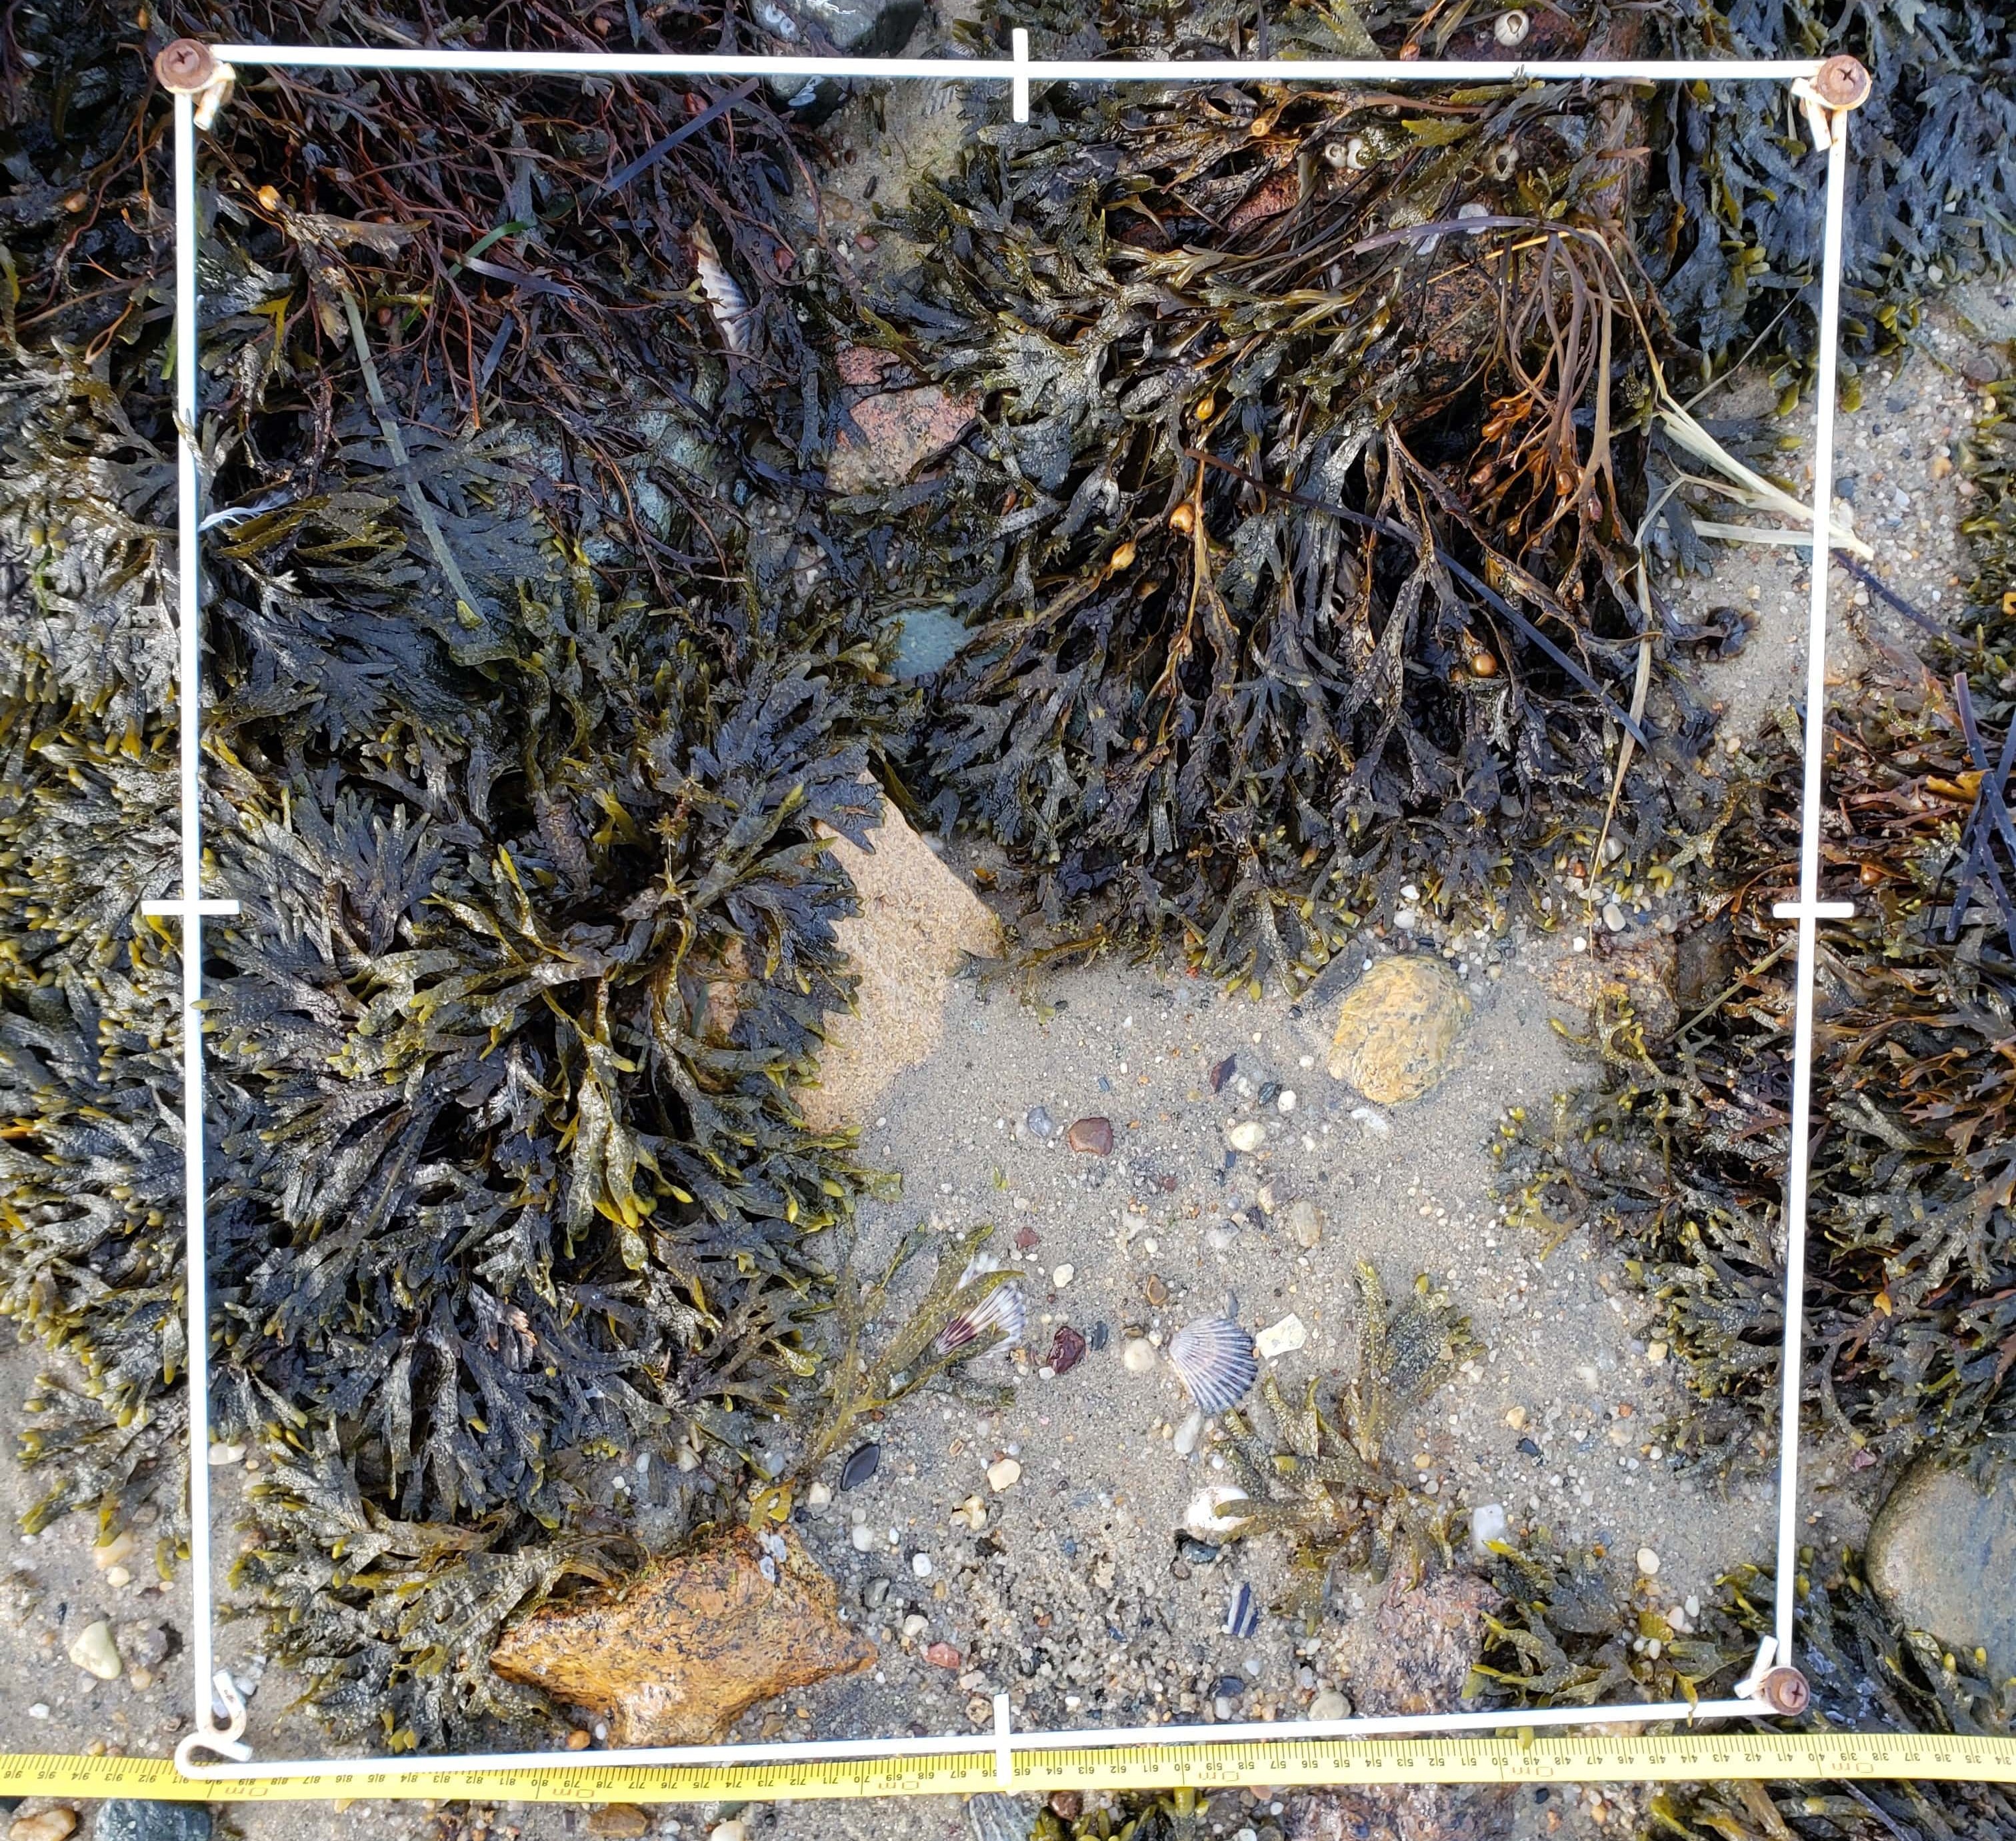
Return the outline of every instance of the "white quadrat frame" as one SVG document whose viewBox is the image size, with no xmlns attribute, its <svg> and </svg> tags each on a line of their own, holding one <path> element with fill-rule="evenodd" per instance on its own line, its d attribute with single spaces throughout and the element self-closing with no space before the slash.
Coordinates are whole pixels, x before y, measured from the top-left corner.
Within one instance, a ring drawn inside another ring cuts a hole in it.
<svg viewBox="0 0 2016 1841">
<path fill-rule="evenodd" d="M 181 896 L 144 906 L 143 913 L 180 920 L 182 1007 L 193 1670 L 196 1725 L 175 1754 L 184 1774 L 211 1782 L 293 1777 L 411 1778 L 478 1769 L 578 1769 L 588 1756 L 570 1751 L 258 1760 L 243 1739 L 247 1711 L 229 1675 L 214 1663 L 214 1525 L 207 1461 L 210 1327 L 206 1265 L 201 928 L 205 917 L 236 915 L 237 902 L 203 896 L 200 815 L 202 485 L 196 443 L 199 425 L 197 135 L 225 100 L 236 72 L 275 69 L 659 78 L 837 78 L 1007 86 L 1016 121 L 1027 121 L 1031 84 L 1507 85 L 1523 82 L 1759 83 L 1789 85 L 1826 163 L 1824 238 L 1818 315 L 1799 895 L 1773 912 L 1796 927 L 1797 960 L 1789 1150 L 1784 1191 L 1786 1286 L 1778 1454 L 1774 1628 L 1730 1699 L 1300 1721 L 1014 1731 L 1006 1694 L 995 1695 L 992 1732 L 805 1742 L 713 1744 L 597 1751 L 596 1765 L 718 1767 L 992 1755 L 995 1782 L 1011 1785 L 1016 1754 L 1121 1747 L 1193 1748 L 1255 1742 L 1480 1734 L 1521 1728 L 1773 1717 L 1803 1708 L 1805 1684 L 1792 1666 L 1798 1544 L 1798 1438 L 1811 1101 L 1813 981 L 1817 921 L 1852 912 L 1819 899 L 1826 627 L 1848 112 L 1867 93 L 1867 76 L 1851 60 L 1413 61 L 1236 59 L 1097 61 L 1031 59 L 1026 31 L 1015 30 L 1008 59 L 696 56 L 226 45 L 171 46 L 160 68 L 173 92 L 178 517 L 178 717 Z M 166 61 L 184 54 L 179 83 Z"/>
</svg>

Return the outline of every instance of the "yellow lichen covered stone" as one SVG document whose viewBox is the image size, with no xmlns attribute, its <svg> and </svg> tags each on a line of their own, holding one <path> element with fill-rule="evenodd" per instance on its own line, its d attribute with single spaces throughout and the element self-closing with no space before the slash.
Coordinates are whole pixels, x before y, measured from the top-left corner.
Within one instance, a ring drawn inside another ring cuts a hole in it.
<svg viewBox="0 0 2016 1841">
<path fill-rule="evenodd" d="M 1447 1071 L 1472 1007 L 1454 973 L 1440 959 L 1423 955 L 1403 955 L 1381 960 L 1365 972 L 1341 1000 L 1328 1064 L 1331 1077 L 1348 1082 L 1376 1104 L 1395 1104 L 1418 1098 L 1438 1084 Z"/>
</svg>

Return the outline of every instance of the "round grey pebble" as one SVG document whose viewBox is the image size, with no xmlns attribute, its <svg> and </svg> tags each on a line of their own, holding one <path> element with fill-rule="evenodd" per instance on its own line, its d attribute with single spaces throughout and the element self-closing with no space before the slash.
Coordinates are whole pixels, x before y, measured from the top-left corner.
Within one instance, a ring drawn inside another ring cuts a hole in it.
<svg viewBox="0 0 2016 1841">
<path fill-rule="evenodd" d="M 93 1832 L 97 1841 L 211 1841 L 213 1825 L 208 1809 L 200 1804 L 131 1799 L 110 1799 L 99 1806 Z"/>
</svg>

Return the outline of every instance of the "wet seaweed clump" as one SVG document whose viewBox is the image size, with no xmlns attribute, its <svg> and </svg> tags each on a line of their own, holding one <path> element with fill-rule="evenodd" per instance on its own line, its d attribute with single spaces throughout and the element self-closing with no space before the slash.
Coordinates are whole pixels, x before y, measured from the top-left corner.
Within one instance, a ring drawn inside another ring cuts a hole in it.
<svg viewBox="0 0 2016 1841">
<path fill-rule="evenodd" d="M 1688 1702 L 1727 1691 L 1755 1651 L 1741 1623 L 1724 1605 L 1713 1601 L 1690 1616 L 1686 1605 L 1661 1600 L 1648 1579 L 1632 1576 L 1600 1548 L 1562 1548 L 1541 1529 L 1521 1544 L 1493 1544 L 1489 1573 L 1503 1601 L 1485 1621 L 1485 1639 L 1464 1698 L 1492 1705 L 1520 1706 Z"/>
<path fill-rule="evenodd" d="M 1319 1378 L 1312 1378 L 1299 1404 L 1285 1397 L 1271 1371 L 1260 1382 L 1274 1428 L 1269 1438 L 1247 1411 L 1226 1413 L 1213 1443 L 1235 1486 L 1206 1490 L 1190 1532 L 1208 1540 L 1231 1540 L 1285 1532 L 1294 1541 L 1289 1602 L 1277 1609 L 1312 1632 L 1320 1622 L 1334 1566 L 1383 1580 L 1397 1563 L 1416 1576 L 1452 1561 L 1445 1515 L 1413 1487 L 1406 1465 L 1391 1461 L 1386 1448 L 1402 1414 L 1434 1394 L 1474 1347 L 1467 1320 L 1424 1278 L 1395 1306 L 1375 1268 L 1361 1260 L 1357 1274 L 1360 1310 L 1356 1371 L 1327 1413 L 1318 1405 Z"/>
<path fill-rule="evenodd" d="M 1661 618 L 1636 585 L 1652 406 L 1665 402 L 1650 346 L 1656 308 L 1624 236 L 1626 166 L 1599 153 L 1630 126 L 1628 99 L 1508 87 L 1446 95 L 1200 87 L 1143 99 L 1054 91 L 1039 123 L 989 130 L 959 175 L 919 186 L 905 224 L 929 251 L 913 286 L 884 305 L 880 337 L 945 385 L 992 404 L 978 431 L 916 483 L 838 505 L 883 524 L 890 613 L 930 604 L 959 621 L 964 647 L 934 679 L 918 773 L 936 812 L 989 832 L 1028 872 L 1023 895 L 1051 941 L 1165 940 L 1232 978 L 1304 977 L 1410 874 L 1500 919 L 1530 881 L 1532 852 L 1569 814 L 1600 809 L 1627 733 L 1650 744 L 1630 782 L 1630 823 L 1656 828 L 1664 798 L 1647 761 L 1687 758 L 1701 726 L 1681 688 L 1661 695 L 1662 738 L 1630 712 L 1643 632 Z"/>
<path fill-rule="evenodd" d="M 473 1736 L 484 1715 L 527 1710 L 484 1666 L 498 1624 L 544 1594 L 606 1578 L 733 1507 L 749 1476 L 775 1474 L 776 1418 L 805 1388 L 833 1259 L 820 1250 L 870 1180 L 844 1138 L 808 1130 L 792 1098 L 851 982 L 833 927 L 855 905 L 828 839 L 862 840 L 881 809 L 870 770 L 906 712 L 833 578 L 803 565 L 799 438 L 815 439 L 819 372 L 788 300 L 782 195 L 803 182 L 792 137 L 755 93 L 340 74 L 245 83 L 204 145 L 205 894 L 240 904 L 205 929 L 215 1424 L 265 1461 L 240 1573 L 332 1726 L 397 1748 Z M 177 892 L 174 480 L 162 104 L 144 74 L 164 35 L 253 38 L 252 21 L 221 9 L 171 14 L 147 30 L 97 10 L 16 21 L 9 254 L 0 385 L 0 1307 L 79 1364 L 83 1384 L 45 1378 L 23 1450 L 42 1486 L 31 1525 L 81 1508 L 111 1528 L 153 1518 L 167 1565 L 181 1539 L 183 1397 L 178 928 L 139 910 Z M 257 22 L 282 39 L 373 38 L 364 16 L 279 9 Z M 485 21 L 487 43 L 542 42 L 543 16 L 509 8 Z M 815 432 L 779 435 L 768 409 L 787 380 Z M 721 32 L 722 16 L 657 9 L 652 33 Z"/>
<path fill-rule="evenodd" d="M 1927 662 L 1893 658 L 1881 683 L 1829 712 L 1822 899 L 1852 901 L 1855 919 L 1823 924 L 1818 949 L 1805 1392 L 1827 1432 L 1847 1438 L 1861 1467 L 1935 1446 L 1983 1472 L 2007 1461 L 2016 1424 L 2008 1351 L 2016 1329 L 2016 1221 L 2011 1216 L 2011 1014 L 2016 1002 L 2016 867 L 2005 803 L 2016 723 L 2016 600 L 2005 531 L 2010 426 L 1998 412 L 1980 431 L 1978 463 L 1990 504 L 1971 521 L 1984 570 L 1962 621 L 1931 647 Z M 1682 1450 L 1719 1464 L 1757 1461 L 1771 1450 L 1782 1314 L 1782 1180 L 1788 1121 L 1794 962 L 1772 906 L 1797 892 L 1799 756 L 1790 721 L 1759 737 L 1706 792 L 1710 819 L 1676 854 L 1698 863 L 1698 901 L 1683 949 L 1682 1023 L 1654 1040 L 1628 1004 L 1604 1003 L 1592 1020 L 1601 1073 L 1594 1087 L 1508 1126 L 1502 1153 L 1514 1212 L 1553 1238 L 1582 1223 L 1620 1249 L 1659 1305 L 1696 1403 L 1676 1431 Z"/>
<path fill-rule="evenodd" d="M 1971 1659 L 1948 1651 L 1926 1634 L 1900 1630 L 1883 1612 L 1851 1555 L 1841 1555 L 1823 1569 L 1811 1551 L 1802 1554 L 1799 1591 L 1800 1665 L 1810 1682 L 1813 1700 L 1802 1723 L 1813 1729 L 2010 1735 L 2016 1714 L 2006 1685 L 1999 1691 L 1984 1681 Z M 2016 1801 L 2003 1785 L 1881 1778 L 1864 1782 L 1686 1784 L 1660 1789 L 1647 1810 L 1650 1835 L 1745 1841 L 1893 1841 L 1899 1834 L 2007 1841 L 2016 1836 Z M 1742 1568 L 1723 1580 L 1718 1608 L 1752 1645 L 1772 1627 L 1771 1580 L 1762 1569 Z"/>
</svg>

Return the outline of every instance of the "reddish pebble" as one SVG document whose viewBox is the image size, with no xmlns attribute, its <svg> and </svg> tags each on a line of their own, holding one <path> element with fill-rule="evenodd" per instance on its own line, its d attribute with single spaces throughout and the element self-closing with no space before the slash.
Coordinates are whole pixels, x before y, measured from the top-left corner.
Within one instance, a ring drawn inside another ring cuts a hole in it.
<svg viewBox="0 0 2016 1841">
<path fill-rule="evenodd" d="M 1058 1327 L 1047 1358 L 1047 1364 L 1056 1375 L 1063 1375 L 1077 1365 L 1086 1352 L 1087 1345 L 1084 1337 L 1068 1324 Z"/>
<path fill-rule="evenodd" d="M 1040 1242 L 1040 1234 L 1032 1227 L 1024 1226 L 1017 1229 L 1013 1237 L 1013 1245 L 1018 1252 L 1026 1252 L 1034 1249 Z"/>
<path fill-rule="evenodd" d="M 962 1665 L 962 1658 L 959 1652 L 950 1644 L 941 1641 L 931 1643 L 923 1651 L 924 1659 L 931 1664 L 950 1670 L 957 1670 Z"/>
<path fill-rule="evenodd" d="M 1067 1144 L 1073 1151 L 1101 1156 L 1111 1155 L 1114 1144 L 1113 1129 L 1110 1120 L 1102 1115 L 1080 1119 L 1068 1128 L 1066 1137 Z"/>
</svg>

